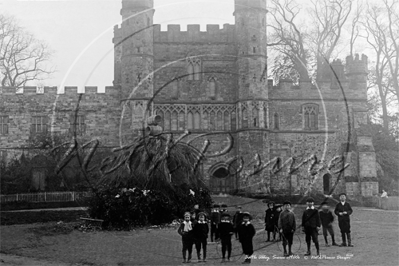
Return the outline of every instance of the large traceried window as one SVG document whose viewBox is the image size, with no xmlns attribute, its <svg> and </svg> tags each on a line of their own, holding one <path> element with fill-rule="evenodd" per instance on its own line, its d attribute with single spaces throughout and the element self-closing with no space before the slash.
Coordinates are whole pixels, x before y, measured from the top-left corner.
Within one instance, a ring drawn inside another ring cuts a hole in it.
<svg viewBox="0 0 399 266">
<path fill-rule="evenodd" d="M 303 105 L 302 109 L 303 117 L 303 125 L 305 130 L 317 130 L 318 128 L 318 110 L 319 112 L 318 105 L 316 104 L 305 104 L 307 105 Z"/>
</svg>

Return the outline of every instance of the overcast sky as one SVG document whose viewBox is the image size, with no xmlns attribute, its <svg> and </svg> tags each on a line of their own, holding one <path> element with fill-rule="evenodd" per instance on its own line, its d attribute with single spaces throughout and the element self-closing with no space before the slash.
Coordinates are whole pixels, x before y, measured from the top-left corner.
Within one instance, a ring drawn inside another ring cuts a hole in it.
<svg viewBox="0 0 399 266">
<path fill-rule="evenodd" d="M 0 13 L 14 16 L 19 24 L 35 35 L 38 39 L 46 41 L 54 52 L 52 62 L 57 70 L 50 79 L 43 81 L 44 85 L 53 86 L 97 86 L 101 88 L 112 85 L 113 77 L 113 26 L 121 23 L 120 9 L 122 0 L 0 0 Z M 234 0 L 154 0 L 155 9 L 154 24 L 162 24 L 162 30 L 166 30 L 166 24 L 181 24 L 182 30 L 186 30 L 186 24 L 201 24 L 201 30 L 206 30 L 205 24 L 234 24 Z"/>
</svg>

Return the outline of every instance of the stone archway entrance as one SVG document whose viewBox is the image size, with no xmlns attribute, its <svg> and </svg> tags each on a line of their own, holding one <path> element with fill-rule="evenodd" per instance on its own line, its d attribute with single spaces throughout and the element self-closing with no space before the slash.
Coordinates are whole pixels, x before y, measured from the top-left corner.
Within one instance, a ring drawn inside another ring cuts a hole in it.
<svg viewBox="0 0 399 266">
<path fill-rule="evenodd" d="M 220 163 L 215 165 L 209 170 L 210 176 L 210 187 L 212 192 L 215 193 L 229 193 L 234 189 L 234 185 L 233 181 L 234 179 L 230 173 L 226 164 L 222 163 Z"/>
<path fill-rule="evenodd" d="M 330 185 L 331 179 L 331 175 L 327 173 L 323 177 L 323 193 L 326 195 L 328 195 L 330 191 Z"/>
</svg>

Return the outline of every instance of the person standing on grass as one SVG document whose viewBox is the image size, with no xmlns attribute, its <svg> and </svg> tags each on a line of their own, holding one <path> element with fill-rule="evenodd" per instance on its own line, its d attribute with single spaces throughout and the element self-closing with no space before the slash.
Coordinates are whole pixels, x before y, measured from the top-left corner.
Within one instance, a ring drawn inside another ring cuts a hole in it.
<svg viewBox="0 0 399 266">
<path fill-rule="evenodd" d="M 217 228 L 220 221 L 219 205 L 217 204 L 216 203 L 213 207 L 211 214 L 211 242 L 213 242 L 215 241 L 213 240 L 218 238 L 217 232 Z"/>
<path fill-rule="evenodd" d="M 238 239 L 238 233 L 237 229 L 238 227 L 242 222 L 242 217 L 243 213 L 242 212 L 242 208 L 241 206 L 237 206 L 237 208 L 236 212 L 233 217 L 233 225 L 235 232 L 235 237 L 237 241 Z"/>
<path fill-rule="evenodd" d="M 270 240 L 270 234 L 272 231 L 273 235 L 273 241 L 275 240 L 274 225 L 274 213 L 275 215 L 274 206 L 274 201 L 273 203 L 272 201 L 267 204 L 268 208 L 265 212 L 266 212 L 265 217 L 265 229 L 267 232 L 267 238 L 266 242 L 269 242 Z"/>
<path fill-rule="evenodd" d="M 334 212 L 338 217 L 339 228 L 340 228 L 342 239 L 342 244 L 339 246 L 346 246 L 353 247 L 351 240 L 350 221 L 350 217 L 349 217 L 352 213 L 353 211 L 349 203 L 346 202 L 346 194 L 344 193 L 339 194 L 340 201 L 336 206 Z M 348 244 L 347 246 L 346 239 L 346 235 L 348 240 Z"/>
<path fill-rule="evenodd" d="M 234 234 L 234 230 L 233 225 L 230 220 L 230 216 L 228 213 L 224 213 L 221 218 L 221 222 L 219 223 L 218 230 L 218 234 L 220 238 L 222 247 L 222 262 L 226 262 L 226 258 L 225 256 L 227 250 L 227 260 L 230 261 L 231 254 L 232 248 L 231 236 Z"/>
<path fill-rule="evenodd" d="M 303 214 L 302 219 L 302 226 L 306 236 L 307 250 L 307 254 L 306 252 L 305 256 L 310 256 L 311 254 L 311 239 L 312 239 L 315 245 L 317 252 L 317 256 L 321 255 L 320 254 L 319 250 L 318 233 L 321 224 L 318 210 L 314 207 L 314 202 L 313 198 L 308 198 L 306 202 L 308 207 L 306 209 Z"/>
<path fill-rule="evenodd" d="M 281 205 L 277 205 L 277 203 L 274 208 L 273 223 L 274 229 L 273 234 L 273 238 L 275 242 L 276 240 L 276 235 L 278 232 L 278 236 L 277 241 L 281 241 L 282 240 L 282 236 L 278 228 L 278 223 L 279 217 L 282 211 Z"/>
<path fill-rule="evenodd" d="M 245 261 L 242 263 L 251 263 L 251 257 L 253 253 L 253 237 L 255 236 L 256 232 L 254 226 L 250 223 L 251 218 L 250 214 L 248 212 L 244 212 L 243 215 L 243 221 L 241 225 L 239 226 L 238 230 L 239 240 L 242 246 L 243 254 L 247 255 L 246 256 Z"/>
<path fill-rule="evenodd" d="M 322 226 L 323 230 L 323 235 L 325 240 L 325 244 L 327 248 L 329 246 L 327 238 L 327 231 L 328 231 L 331 237 L 333 246 L 337 246 L 334 236 L 334 232 L 332 224 L 334 220 L 334 217 L 332 213 L 329 209 L 327 202 L 324 202 L 320 205 L 322 205 L 322 209 L 319 213 Z"/>
<path fill-rule="evenodd" d="M 202 262 L 200 261 L 206 262 L 207 248 L 207 240 L 209 231 L 209 227 L 207 221 L 205 220 L 206 216 L 204 212 L 200 212 L 199 214 L 198 212 L 198 221 L 195 222 L 193 228 L 195 243 L 196 250 L 197 252 L 198 262 Z M 202 246 L 203 254 L 203 260 L 201 260 L 201 248 Z"/>
<path fill-rule="evenodd" d="M 178 232 L 182 237 L 182 242 L 183 246 L 182 250 L 183 258 L 183 263 L 187 263 L 191 262 L 192 252 L 192 248 L 194 241 L 193 229 L 193 225 L 191 221 L 190 222 L 191 216 L 190 212 L 186 212 L 184 215 L 184 220 L 179 227 Z M 188 251 L 188 256 L 186 261 L 186 254 Z"/>
<path fill-rule="evenodd" d="M 293 255 L 292 251 L 293 237 L 296 227 L 295 215 L 294 214 L 291 210 L 291 204 L 289 201 L 285 201 L 283 205 L 284 210 L 281 213 L 279 217 L 278 223 L 278 227 L 283 237 L 283 242 L 284 256 L 288 256 Z M 288 254 L 286 247 L 288 243 Z"/>
</svg>

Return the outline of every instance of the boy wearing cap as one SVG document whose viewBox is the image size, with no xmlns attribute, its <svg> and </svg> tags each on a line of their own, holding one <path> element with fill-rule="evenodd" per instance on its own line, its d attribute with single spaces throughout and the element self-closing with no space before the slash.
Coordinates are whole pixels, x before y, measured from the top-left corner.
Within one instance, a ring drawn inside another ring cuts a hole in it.
<svg viewBox="0 0 399 266">
<path fill-rule="evenodd" d="M 334 236 L 334 232 L 332 224 L 334 220 L 334 217 L 332 213 L 329 209 L 327 202 L 324 202 L 320 205 L 322 205 L 322 209 L 319 213 L 320 218 L 323 230 L 323 235 L 325 240 L 326 246 L 327 247 L 329 246 L 327 238 L 327 231 L 328 231 L 331 237 L 333 246 L 337 246 Z"/>
<path fill-rule="evenodd" d="M 243 216 L 243 221 L 238 230 L 239 240 L 242 246 L 243 252 L 246 256 L 245 261 L 242 263 L 251 263 L 251 258 L 250 258 L 253 253 L 253 245 L 252 240 L 256 233 L 254 226 L 251 224 L 250 220 L 251 218 L 249 213 L 244 211 Z"/>
<path fill-rule="evenodd" d="M 217 231 L 217 227 L 220 221 L 220 218 L 219 205 L 215 204 L 213 207 L 211 214 L 211 242 L 214 242 L 214 236 L 216 240 L 218 238 Z"/>
<path fill-rule="evenodd" d="M 232 247 L 231 238 L 234 232 L 233 224 L 230 221 L 230 215 L 227 213 L 223 213 L 225 214 L 222 214 L 221 222 L 219 223 L 218 230 L 218 234 L 221 240 L 222 248 L 222 262 L 225 262 L 225 258 L 226 250 L 228 255 L 226 260 L 230 261 Z"/>
<path fill-rule="evenodd" d="M 339 226 L 341 232 L 342 240 L 342 244 L 339 246 L 347 246 L 346 241 L 346 235 L 348 239 L 348 245 L 349 247 L 353 247 L 352 242 L 351 244 L 350 223 L 350 217 L 349 217 L 352 213 L 353 212 L 351 207 L 349 203 L 346 202 L 346 194 L 341 192 L 340 197 L 340 202 L 336 205 L 334 213 L 338 216 L 338 220 Z"/>
<path fill-rule="evenodd" d="M 311 239 L 312 239 L 315 245 L 317 252 L 317 256 L 321 255 L 320 254 L 319 250 L 318 235 L 318 231 L 320 228 L 321 222 L 320 224 L 320 219 L 318 210 L 314 207 L 314 202 L 313 198 L 308 198 L 306 202 L 308 207 L 306 209 L 303 214 L 302 219 L 302 226 L 306 236 L 307 250 L 307 254 L 306 252 L 305 256 L 310 256 L 311 254 Z"/>
<path fill-rule="evenodd" d="M 202 245 L 203 255 L 203 259 L 204 263 L 206 261 L 207 249 L 207 239 L 209 231 L 209 227 L 207 221 L 204 220 L 206 216 L 204 212 L 199 212 L 198 215 L 198 221 L 195 222 L 193 228 L 195 243 L 196 250 L 197 252 L 198 262 L 201 262 L 201 247 Z"/>
<path fill-rule="evenodd" d="M 281 213 L 279 217 L 278 223 L 278 227 L 283 236 L 283 240 L 284 256 L 294 255 L 293 254 L 291 249 L 292 247 L 293 241 L 293 237 L 296 227 L 295 215 L 294 214 L 291 210 L 291 202 L 287 201 L 283 203 L 283 207 L 284 209 Z M 288 254 L 286 247 L 288 243 Z"/>
<path fill-rule="evenodd" d="M 182 242 L 183 246 L 182 250 L 183 258 L 183 263 L 187 263 L 191 262 L 192 252 L 192 248 L 194 241 L 193 229 L 193 225 L 191 221 L 190 220 L 191 216 L 190 212 L 185 212 L 184 216 L 184 220 L 179 227 L 178 232 L 182 237 Z M 188 257 L 186 261 L 186 258 L 186 252 L 188 252 Z"/>
<path fill-rule="evenodd" d="M 265 229 L 267 232 L 267 238 L 266 242 L 269 242 L 270 240 L 270 233 L 273 232 L 273 240 L 275 240 L 274 225 L 274 213 L 275 215 L 274 206 L 274 202 L 270 202 L 267 204 L 268 208 L 265 212 L 266 212 L 265 217 Z"/>
<path fill-rule="evenodd" d="M 274 241 L 276 241 L 276 237 L 275 239 L 276 233 L 278 233 L 278 236 L 277 241 L 281 241 L 282 240 L 282 236 L 279 230 L 278 229 L 278 223 L 279 217 L 282 211 L 281 205 L 280 204 L 276 204 L 274 208 L 273 223 L 274 228 L 273 233 L 273 237 Z"/>
</svg>

